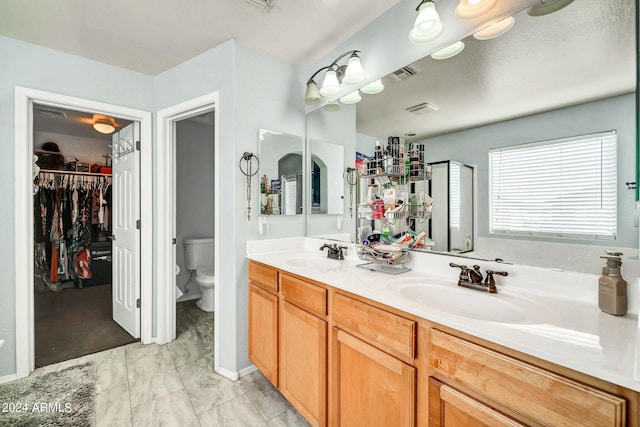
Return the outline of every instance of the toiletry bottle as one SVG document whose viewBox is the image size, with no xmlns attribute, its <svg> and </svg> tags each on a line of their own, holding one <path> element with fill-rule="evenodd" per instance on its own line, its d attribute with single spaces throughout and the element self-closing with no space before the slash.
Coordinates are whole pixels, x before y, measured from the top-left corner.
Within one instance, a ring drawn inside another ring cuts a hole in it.
<svg viewBox="0 0 640 427">
<path fill-rule="evenodd" d="M 621 257 L 624 254 L 617 252 L 605 251 L 606 255 L 600 257 L 607 260 L 606 264 L 603 266 L 602 275 L 599 280 L 599 307 L 603 312 L 618 316 L 622 316 L 626 314 L 627 310 L 627 283 L 622 277 L 620 273 L 620 268 L 622 264 Z"/>
</svg>

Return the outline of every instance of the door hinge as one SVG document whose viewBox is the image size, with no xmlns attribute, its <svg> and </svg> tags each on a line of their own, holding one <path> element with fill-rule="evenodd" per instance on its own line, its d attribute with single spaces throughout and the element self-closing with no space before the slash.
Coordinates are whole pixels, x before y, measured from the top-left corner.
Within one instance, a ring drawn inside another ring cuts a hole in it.
<svg viewBox="0 0 640 427">
<path fill-rule="evenodd" d="M 136 308 L 140 308 L 141 306 L 141 300 L 139 297 L 136 301 Z"/>
<path fill-rule="evenodd" d="M 177 244 L 177 239 L 176 238 L 172 238 L 172 244 Z"/>
<path fill-rule="evenodd" d="M 136 142 L 136 150 L 139 151 L 140 151 L 140 146 L 141 144 L 139 140 L 137 141 Z"/>
<path fill-rule="evenodd" d="M 139 229 L 137 230 L 141 229 L 141 220 L 139 219 L 137 220 L 136 221 L 136 229 Z"/>
</svg>

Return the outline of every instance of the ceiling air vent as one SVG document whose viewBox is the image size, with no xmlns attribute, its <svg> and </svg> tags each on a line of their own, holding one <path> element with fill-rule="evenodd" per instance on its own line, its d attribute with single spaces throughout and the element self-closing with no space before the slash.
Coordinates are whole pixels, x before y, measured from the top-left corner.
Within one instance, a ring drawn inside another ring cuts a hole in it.
<svg viewBox="0 0 640 427">
<path fill-rule="evenodd" d="M 388 77 L 397 82 L 404 81 L 417 74 L 421 72 L 418 69 L 412 66 L 406 66 L 393 72 L 388 75 Z"/>
<path fill-rule="evenodd" d="M 410 112 L 410 113 L 418 115 L 422 115 L 427 114 L 434 111 L 436 111 L 440 108 L 436 105 L 431 103 L 426 102 L 422 102 L 424 103 L 417 104 L 413 106 L 406 108 L 406 111 Z"/>
<path fill-rule="evenodd" d="M 255 6 L 266 11 L 270 10 L 275 4 L 277 0 L 244 0 L 249 4 Z"/>
<path fill-rule="evenodd" d="M 41 114 L 53 119 L 63 119 L 67 118 L 66 114 L 62 111 L 50 109 L 42 108 L 39 107 L 35 109 Z"/>
</svg>

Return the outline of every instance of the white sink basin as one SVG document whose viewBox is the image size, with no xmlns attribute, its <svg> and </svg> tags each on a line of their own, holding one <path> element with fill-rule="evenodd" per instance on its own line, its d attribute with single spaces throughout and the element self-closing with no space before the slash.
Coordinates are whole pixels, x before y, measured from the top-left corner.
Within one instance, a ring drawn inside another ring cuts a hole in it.
<svg viewBox="0 0 640 427">
<path fill-rule="evenodd" d="M 517 296 L 505 293 L 492 294 L 481 291 L 460 287 L 455 284 L 433 283 L 427 279 L 420 279 L 416 278 L 392 281 L 388 285 L 389 289 L 398 295 L 407 299 L 409 303 L 417 304 L 438 311 L 467 318 L 485 321 L 504 323 L 538 323 L 533 320 L 542 317 L 542 313 L 547 310 L 546 306 L 525 297 Z"/>
<path fill-rule="evenodd" d="M 325 272 L 341 270 L 344 268 L 343 261 L 321 257 L 309 256 L 286 259 L 285 263 L 293 267 L 303 268 L 320 272 Z"/>
</svg>

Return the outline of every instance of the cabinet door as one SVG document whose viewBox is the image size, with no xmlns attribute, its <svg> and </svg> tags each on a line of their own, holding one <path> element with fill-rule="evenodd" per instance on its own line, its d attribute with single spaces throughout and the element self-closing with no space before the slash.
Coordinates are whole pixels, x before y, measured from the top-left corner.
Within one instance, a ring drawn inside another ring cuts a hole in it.
<svg viewBox="0 0 640 427">
<path fill-rule="evenodd" d="M 518 427 L 524 425 L 459 391 L 437 380 L 430 378 L 429 389 L 429 427 Z"/>
<path fill-rule="evenodd" d="M 332 425 L 338 426 L 389 427 L 406 427 L 414 425 L 415 399 L 415 368 L 360 340 L 338 329 L 333 330 L 333 379 L 332 394 L 333 404 Z"/>
<path fill-rule="evenodd" d="M 249 286 L 249 358 L 273 385 L 277 387 L 278 371 L 278 300 L 277 296 L 267 292 L 250 283 Z"/>
<path fill-rule="evenodd" d="M 281 308 L 280 341 L 280 391 L 299 412 L 309 421 L 312 426 L 326 426 L 326 377 L 327 327 L 325 321 L 314 316 L 290 303 L 283 301 Z"/>
</svg>

